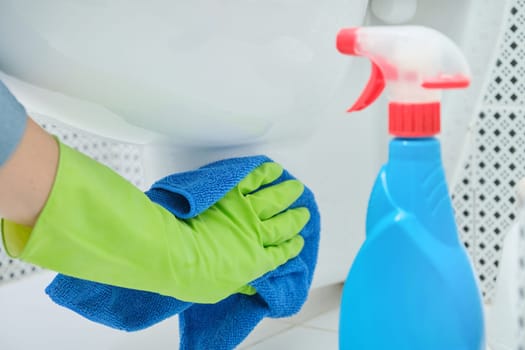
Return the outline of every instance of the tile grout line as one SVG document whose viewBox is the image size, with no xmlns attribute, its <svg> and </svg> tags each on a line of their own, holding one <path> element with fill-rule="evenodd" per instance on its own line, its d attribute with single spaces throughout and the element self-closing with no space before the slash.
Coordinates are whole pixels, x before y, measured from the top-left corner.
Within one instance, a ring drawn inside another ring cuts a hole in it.
<svg viewBox="0 0 525 350">
<path fill-rule="evenodd" d="M 294 328 L 296 326 L 292 324 L 287 324 L 287 326 L 272 334 L 266 338 L 258 340 L 252 343 L 245 346 L 239 348 L 239 350 L 248 350 L 252 348 L 252 347 L 269 340 L 270 339 L 286 332 Z"/>
<path fill-rule="evenodd" d="M 304 324 L 305 325 L 298 325 L 297 327 L 310 329 L 315 330 L 323 331 L 333 333 L 338 333 L 338 330 L 330 328 L 325 328 L 317 326 L 308 325 Z"/>
</svg>

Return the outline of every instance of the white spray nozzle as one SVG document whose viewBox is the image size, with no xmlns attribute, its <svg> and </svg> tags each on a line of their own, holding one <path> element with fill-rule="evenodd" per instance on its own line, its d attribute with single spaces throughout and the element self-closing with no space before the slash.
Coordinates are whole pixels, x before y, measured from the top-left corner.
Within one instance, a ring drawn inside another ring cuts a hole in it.
<svg viewBox="0 0 525 350">
<path fill-rule="evenodd" d="M 439 102 L 442 89 L 459 88 L 467 87 L 470 82 L 470 70 L 465 58 L 459 49 L 450 39 L 434 29 L 420 26 L 381 26 L 377 27 L 361 27 L 344 29 L 339 32 L 337 39 L 337 49 L 344 54 L 368 57 L 372 62 L 372 75 L 367 86 L 359 99 L 349 111 L 355 111 L 363 109 L 375 101 L 386 85 L 388 90 L 390 102 L 411 104 Z"/>
</svg>

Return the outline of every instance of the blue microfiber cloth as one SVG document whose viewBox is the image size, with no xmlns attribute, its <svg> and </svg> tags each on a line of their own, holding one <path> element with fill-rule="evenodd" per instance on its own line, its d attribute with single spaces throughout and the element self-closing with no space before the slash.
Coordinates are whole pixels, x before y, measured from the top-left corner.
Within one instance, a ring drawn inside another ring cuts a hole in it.
<svg viewBox="0 0 525 350">
<path fill-rule="evenodd" d="M 300 233 L 306 242 L 299 256 L 250 283 L 258 292 L 252 296 L 235 294 L 215 304 L 200 304 L 183 302 L 174 298 L 154 293 L 117 287 L 79 279 L 58 274 L 45 291 L 54 302 L 72 310 L 93 321 L 121 330 L 134 331 L 146 328 L 179 313 L 180 341 L 180 350 L 223 350 L 232 349 L 242 342 L 246 337 L 264 317 L 288 317 L 298 312 L 306 300 L 316 265 L 320 233 L 320 217 L 313 193 L 306 187 L 304 193 L 290 208 L 304 206 L 310 209 L 311 216 L 310 220 Z M 212 163 L 193 171 L 170 175 L 158 181 L 146 193 L 151 200 L 160 204 L 179 218 L 191 218 L 204 211 L 219 200 L 253 170 L 260 165 L 272 160 L 264 156 L 254 156 L 228 159 Z M 294 178 L 285 170 L 281 177 L 272 184 Z"/>
</svg>

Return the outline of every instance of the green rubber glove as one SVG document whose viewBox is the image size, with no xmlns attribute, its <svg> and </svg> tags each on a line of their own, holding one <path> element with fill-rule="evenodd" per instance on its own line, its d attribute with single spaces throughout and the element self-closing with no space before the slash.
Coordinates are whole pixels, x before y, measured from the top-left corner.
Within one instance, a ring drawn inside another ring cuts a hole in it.
<svg viewBox="0 0 525 350">
<path fill-rule="evenodd" d="M 309 219 L 309 212 L 307 208 L 286 209 L 302 194 L 303 186 L 299 181 L 291 180 L 253 192 L 278 178 L 283 170 L 277 163 L 266 163 L 255 169 L 221 200 L 197 217 L 187 220 L 179 220 L 113 171 L 67 146 L 60 144 L 60 161 L 54 185 L 47 202 L 34 227 L 26 227 L 7 220 L 2 221 L 3 241 L 9 254 L 31 263 L 71 276 L 118 286 L 155 292 L 189 302 L 215 303 L 237 292 L 252 294 L 256 292 L 247 284 L 299 254 L 304 243 L 298 234 Z"/>
</svg>

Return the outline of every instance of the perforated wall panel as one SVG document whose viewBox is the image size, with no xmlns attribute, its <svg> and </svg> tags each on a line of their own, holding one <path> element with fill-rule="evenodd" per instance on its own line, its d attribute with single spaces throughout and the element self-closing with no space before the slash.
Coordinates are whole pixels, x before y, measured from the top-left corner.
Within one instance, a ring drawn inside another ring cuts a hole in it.
<svg viewBox="0 0 525 350">
<path fill-rule="evenodd" d="M 474 262 L 486 301 L 490 301 L 494 293 L 504 236 L 516 216 L 516 201 L 514 187 L 519 179 L 525 176 L 525 108 L 523 104 L 525 100 L 525 0 L 509 0 L 506 5 L 500 33 L 494 52 L 485 82 L 481 89 L 481 98 L 474 112 L 474 118 L 469 130 L 470 136 L 464 150 L 464 156 L 452 187 L 458 225 L 463 240 Z"/>
<path fill-rule="evenodd" d="M 85 132 L 65 125 L 44 117 L 37 116 L 33 118 L 45 129 L 52 134 L 56 135 L 62 142 L 111 168 L 139 188 L 144 188 L 144 176 L 142 164 L 142 148 L 136 145 L 118 142 L 91 134 Z M 19 279 L 41 270 L 39 268 L 8 257 L 0 244 L 0 284 Z"/>
</svg>

